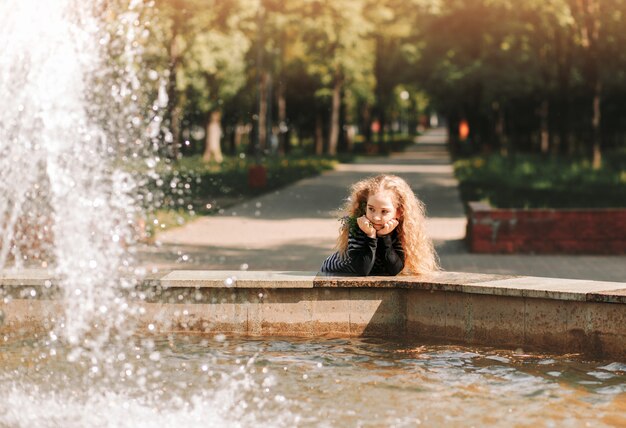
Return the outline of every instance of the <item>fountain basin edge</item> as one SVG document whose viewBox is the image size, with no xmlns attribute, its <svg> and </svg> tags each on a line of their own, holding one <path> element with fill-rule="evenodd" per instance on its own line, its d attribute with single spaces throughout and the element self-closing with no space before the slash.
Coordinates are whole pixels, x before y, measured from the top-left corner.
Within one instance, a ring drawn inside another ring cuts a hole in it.
<svg viewBox="0 0 626 428">
<path fill-rule="evenodd" d="M 351 337 L 365 336 L 459 343 L 559 353 L 580 353 L 595 358 L 626 360 L 626 283 L 534 277 L 448 272 L 420 276 L 370 277 L 327 276 L 314 272 L 266 271 L 218 271 L 176 270 L 149 275 L 141 280 L 135 288 L 123 291 L 140 310 L 136 320 L 139 331 L 160 333 L 175 332 L 220 333 L 252 336 Z M 46 270 L 29 270 L 18 273 L 8 271 L 0 272 L 0 336 L 33 334 L 52 328 L 63 313 L 61 294 L 53 277 Z"/>
</svg>

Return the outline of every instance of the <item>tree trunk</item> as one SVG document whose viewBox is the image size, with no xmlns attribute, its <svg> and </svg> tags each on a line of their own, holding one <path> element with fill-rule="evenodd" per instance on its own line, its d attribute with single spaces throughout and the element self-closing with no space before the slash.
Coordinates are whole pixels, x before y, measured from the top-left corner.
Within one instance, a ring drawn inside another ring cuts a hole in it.
<svg viewBox="0 0 626 428">
<path fill-rule="evenodd" d="M 379 104 L 378 115 L 379 124 L 380 122 L 378 133 L 378 147 L 379 153 L 386 153 L 387 149 L 385 139 L 385 129 L 387 125 L 386 120 L 384 108 Z"/>
<path fill-rule="evenodd" d="M 495 121 L 493 132 L 497 146 L 499 147 L 502 156 L 507 156 L 509 147 L 508 147 L 506 135 L 505 130 L 505 121 L 504 112 L 499 102 L 495 102 L 493 106 Z"/>
<path fill-rule="evenodd" d="M 180 145 L 179 121 L 180 117 L 178 109 L 177 70 L 181 61 L 180 54 L 180 50 L 177 41 L 178 32 L 181 24 L 179 16 L 175 15 L 172 26 L 172 35 L 169 44 L 169 56 L 167 89 L 168 103 L 165 112 L 165 118 L 171 128 L 173 139 L 169 148 L 169 155 L 174 159 L 178 159 L 178 149 Z"/>
<path fill-rule="evenodd" d="M 177 104 L 173 109 L 171 113 L 171 127 L 170 131 L 172 135 L 171 148 L 171 155 L 173 159 L 178 159 L 180 156 L 180 149 L 181 145 L 180 136 L 181 132 L 180 129 L 180 125 L 182 113 L 181 110 L 182 110 L 181 106 Z"/>
<path fill-rule="evenodd" d="M 539 111 L 540 119 L 540 150 L 543 155 L 547 155 L 550 149 L 549 144 L 550 137 L 549 128 L 548 118 L 549 112 L 549 100 L 544 99 L 541 104 Z"/>
<path fill-rule="evenodd" d="M 563 154 L 573 155 L 575 147 L 569 131 L 571 114 L 570 75 L 572 67 L 572 44 L 573 35 L 569 34 L 564 34 L 563 31 L 568 31 L 564 29 L 556 31 L 555 35 L 556 39 L 557 56 L 557 72 L 558 80 L 559 100 L 557 106 L 559 113 L 556 117 L 558 121 L 559 145 L 559 151 Z"/>
<path fill-rule="evenodd" d="M 242 136 L 244 132 L 244 126 L 242 122 L 240 121 L 239 120 L 235 126 L 234 132 L 233 153 L 231 154 L 235 155 L 236 154 L 238 149 L 242 142 Z"/>
<path fill-rule="evenodd" d="M 219 111 L 215 111 L 210 113 L 207 125 L 206 132 L 205 148 L 203 156 L 203 161 L 208 162 L 214 159 L 217 163 L 221 163 L 223 159 L 220 142 L 222 133 L 221 124 L 221 115 Z"/>
<path fill-rule="evenodd" d="M 263 152 L 267 146 L 267 112 L 268 106 L 266 93 L 267 89 L 268 77 L 267 73 L 263 72 L 260 80 L 259 95 L 259 108 L 258 121 L 257 123 L 258 127 L 257 131 L 259 140 L 258 142 L 259 146 L 258 148 L 259 152 Z"/>
<path fill-rule="evenodd" d="M 332 100 L 331 119 L 328 142 L 329 140 L 328 151 L 329 155 L 333 156 L 337 154 L 337 149 L 339 134 L 340 121 L 341 93 L 342 82 L 340 77 L 336 75 L 333 90 Z"/>
<path fill-rule="evenodd" d="M 601 109 L 602 87 L 599 71 L 599 43 L 601 27 L 600 14 L 600 0 L 578 0 L 576 4 L 578 15 L 578 20 L 577 24 L 580 28 L 581 42 L 584 49 L 585 59 L 585 76 L 589 85 L 592 102 L 591 133 L 592 164 L 594 169 L 600 168 L 602 163 L 601 148 Z"/>
<path fill-rule="evenodd" d="M 600 107 L 602 87 L 601 83 L 598 78 L 594 85 L 593 104 L 592 129 L 592 165 L 594 169 L 599 169 L 602 164 L 601 141 L 601 105 Z"/>
<path fill-rule="evenodd" d="M 322 118 L 320 113 L 317 113 L 315 123 L 315 155 L 323 155 L 323 123 Z"/>
<path fill-rule="evenodd" d="M 278 117 L 279 126 L 278 129 L 279 134 L 279 153 L 284 154 L 288 152 L 288 141 L 287 137 L 288 135 L 286 111 L 285 85 L 283 79 L 278 80 L 277 95 Z"/>
<path fill-rule="evenodd" d="M 371 116 L 371 108 L 366 102 L 362 109 L 362 122 L 364 138 L 364 149 L 367 153 L 372 144 L 372 133 L 371 129 L 372 125 Z"/>
</svg>

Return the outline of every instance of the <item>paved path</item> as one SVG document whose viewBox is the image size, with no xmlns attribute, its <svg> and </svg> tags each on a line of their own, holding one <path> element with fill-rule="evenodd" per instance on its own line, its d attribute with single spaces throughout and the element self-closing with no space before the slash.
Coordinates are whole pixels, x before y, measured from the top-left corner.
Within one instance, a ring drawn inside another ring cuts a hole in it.
<svg viewBox="0 0 626 428">
<path fill-rule="evenodd" d="M 364 177 L 379 173 L 392 173 L 403 177 L 426 204 L 429 217 L 428 230 L 434 240 L 444 269 L 454 271 L 574 278 L 626 282 L 626 256 L 548 256 L 518 255 L 478 255 L 468 253 L 463 243 L 466 220 L 445 144 L 446 136 L 443 130 L 435 129 L 419 138 L 418 142 L 403 152 L 384 158 L 365 158 L 351 164 L 340 164 L 336 169 L 235 206 L 219 215 L 200 218 L 182 227 L 163 232 L 157 236 L 159 245 L 144 247 L 139 251 L 139 257 L 148 268 L 203 269 L 295 270 L 316 271 L 325 257 L 331 253 L 339 226 L 337 210 L 347 196 L 348 186 Z"/>
</svg>

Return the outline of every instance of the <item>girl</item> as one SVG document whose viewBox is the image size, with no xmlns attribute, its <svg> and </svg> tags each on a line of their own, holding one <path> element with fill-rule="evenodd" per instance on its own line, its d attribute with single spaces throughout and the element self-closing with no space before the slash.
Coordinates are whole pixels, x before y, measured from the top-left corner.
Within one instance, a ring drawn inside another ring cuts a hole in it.
<svg viewBox="0 0 626 428">
<path fill-rule="evenodd" d="M 360 181 L 353 185 L 351 195 L 346 204 L 345 211 L 349 214 L 344 218 L 336 246 L 338 251 L 327 258 L 322 265 L 321 272 L 363 275 L 396 275 L 401 272 L 405 273 L 420 274 L 439 270 L 438 261 L 432 242 L 426 235 L 424 230 L 425 216 L 424 204 L 417 198 L 407 183 L 402 179 L 393 175 L 381 175 Z"/>
</svg>

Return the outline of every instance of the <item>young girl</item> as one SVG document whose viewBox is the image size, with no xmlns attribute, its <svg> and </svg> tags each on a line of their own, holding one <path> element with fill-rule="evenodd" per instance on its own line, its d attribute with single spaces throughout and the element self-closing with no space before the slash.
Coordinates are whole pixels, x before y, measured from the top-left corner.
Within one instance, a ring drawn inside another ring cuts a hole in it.
<svg viewBox="0 0 626 428">
<path fill-rule="evenodd" d="M 344 218 L 336 246 L 338 251 L 327 258 L 322 265 L 321 272 L 360 275 L 396 275 L 400 272 L 418 274 L 439 270 L 437 258 L 432 242 L 426 235 L 424 228 L 425 218 L 424 204 L 417 198 L 407 183 L 402 179 L 393 175 L 380 175 L 360 181 L 353 185 L 351 195 L 346 204 L 345 211 L 349 214 Z"/>
</svg>

